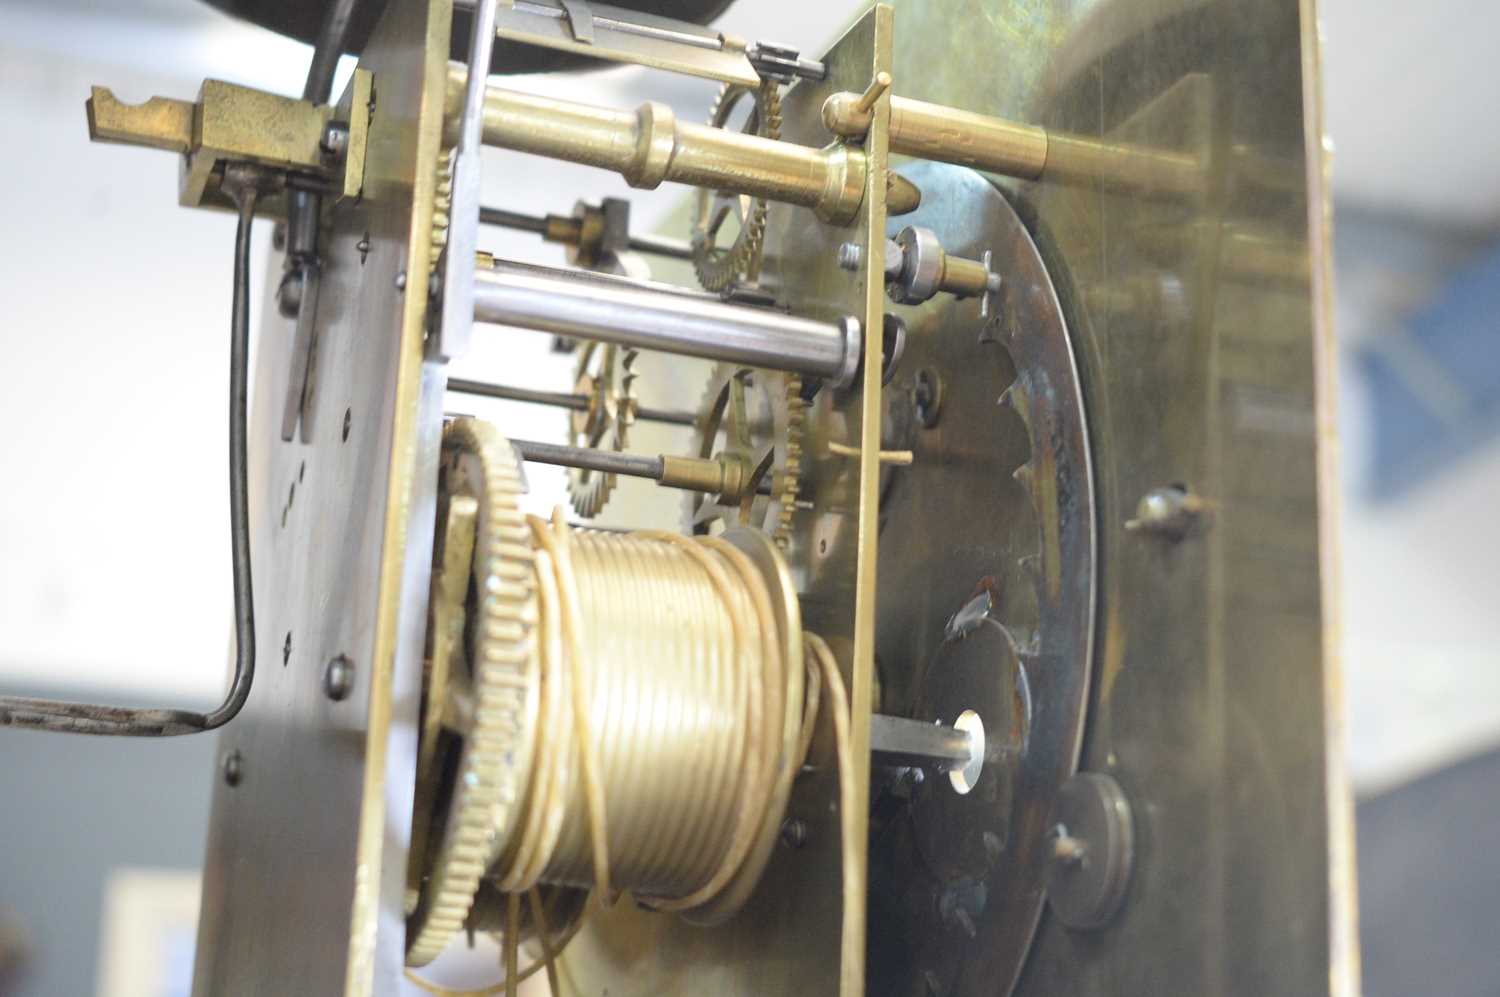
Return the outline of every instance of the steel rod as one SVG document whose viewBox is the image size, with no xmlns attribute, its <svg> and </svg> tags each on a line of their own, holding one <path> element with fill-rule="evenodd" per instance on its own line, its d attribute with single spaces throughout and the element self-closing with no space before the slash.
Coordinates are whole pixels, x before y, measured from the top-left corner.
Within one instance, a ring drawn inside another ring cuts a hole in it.
<svg viewBox="0 0 1500 997">
<path fill-rule="evenodd" d="M 510 442 L 523 459 L 529 461 L 658 480 L 663 476 L 663 459 L 659 456 L 636 455 L 511 438 Z"/>
<path fill-rule="evenodd" d="M 537 390 L 450 377 L 446 389 L 455 393 L 564 408 L 573 411 L 586 411 L 590 403 L 589 397 L 581 394 Z M 637 406 L 635 413 L 637 419 L 692 427 L 696 422 L 696 416 L 692 413 Z"/>
<path fill-rule="evenodd" d="M 338 62 L 346 46 L 350 26 L 359 0 L 334 0 L 327 7 L 317 40 L 305 85 L 303 99 L 315 104 L 326 104 L 330 99 L 334 77 Z"/>
<path fill-rule="evenodd" d="M 736 502 L 745 479 L 743 473 L 737 473 L 733 463 L 714 458 L 703 458 L 666 455 L 656 456 L 640 455 L 512 438 L 511 443 L 523 460 L 650 479 L 665 487 L 716 494 L 727 500 L 732 497 Z M 756 494 L 770 495 L 771 481 L 764 477 L 756 483 Z"/>
<path fill-rule="evenodd" d="M 478 219 L 482 194 L 482 109 L 486 80 L 491 68 L 497 0 L 477 0 L 474 8 L 467 65 L 455 76 L 460 100 L 452 165 L 450 220 L 438 278 L 442 304 L 435 342 L 435 353 L 447 362 L 466 353 L 471 339 L 473 311 L 473 277 L 476 270 Z"/>
<path fill-rule="evenodd" d="M 248 699 L 255 673 L 256 649 L 248 497 L 248 380 L 250 271 L 252 224 L 263 178 L 254 166 L 238 165 L 226 170 L 225 192 L 235 199 L 238 212 L 234 258 L 228 412 L 229 430 L 228 458 L 232 568 L 235 627 L 235 663 L 230 688 L 223 703 L 207 714 L 177 709 L 131 708 L 20 697 L 0 697 L 0 727 L 13 726 L 77 734 L 155 737 L 190 734 L 216 729 L 234 719 Z"/>
<path fill-rule="evenodd" d="M 578 219 L 555 215 L 539 216 L 507 209 L 480 207 L 480 223 L 540 234 L 546 241 L 576 246 L 580 240 L 581 225 Z M 630 251 L 682 260 L 693 260 L 692 246 L 685 241 L 659 236 L 645 236 L 629 235 L 625 246 Z"/>
<path fill-rule="evenodd" d="M 953 726 L 879 714 L 871 716 L 870 737 L 872 761 L 879 765 L 925 767 L 951 771 L 961 769 L 973 760 L 973 741 L 970 734 Z"/>
<path fill-rule="evenodd" d="M 560 335 L 826 378 L 839 387 L 852 383 L 859 367 L 861 344 L 859 324 L 853 317 L 834 324 L 678 293 L 641 282 L 599 280 L 597 276 L 494 261 L 491 266 L 477 268 L 474 287 L 474 320 Z"/>
<path fill-rule="evenodd" d="M 689 261 L 694 258 L 692 247 L 687 241 L 658 236 L 637 236 L 633 235 L 628 238 L 627 247 L 636 252 Z"/>
<path fill-rule="evenodd" d="M 543 216 L 537 216 L 511 210 L 481 206 L 478 219 L 483 224 L 505 227 L 544 235 L 548 229 L 548 219 Z"/>
</svg>

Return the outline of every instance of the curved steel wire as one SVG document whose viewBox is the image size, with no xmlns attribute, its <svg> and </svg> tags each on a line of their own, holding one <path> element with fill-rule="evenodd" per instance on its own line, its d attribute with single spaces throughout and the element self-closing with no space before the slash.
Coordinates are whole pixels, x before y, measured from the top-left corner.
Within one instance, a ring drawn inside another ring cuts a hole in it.
<svg viewBox="0 0 1500 997">
<path fill-rule="evenodd" d="M 235 199 L 238 208 L 233 287 L 229 407 L 229 455 L 232 562 L 236 636 L 235 671 L 228 694 L 221 705 L 207 714 L 175 709 L 141 709 L 23 697 L 0 697 L 0 725 L 82 734 L 129 736 L 168 736 L 204 732 L 220 727 L 235 717 L 248 699 L 253 679 L 256 654 L 248 508 L 247 459 L 248 364 L 250 259 L 252 220 L 265 177 L 253 167 L 228 167 L 223 189 Z"/>
</svg>

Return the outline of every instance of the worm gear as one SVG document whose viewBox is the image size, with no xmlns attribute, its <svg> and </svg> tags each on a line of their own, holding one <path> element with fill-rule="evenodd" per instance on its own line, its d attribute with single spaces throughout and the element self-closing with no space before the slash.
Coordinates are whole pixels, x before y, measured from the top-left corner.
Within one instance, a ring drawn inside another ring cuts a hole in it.
<svg viewBox="0 0 1500 997">
<path fill-rule="evenodd" d="M 801 394 L 802 382 L 797 375 L 717 363 L 712 370 L 695 425 L 693 455 L 739 461 L 744 466 L 743 485 L 736 495 L 702 495 L 688 491 L 684 499 L 684 530 L 700 534 L 712 532 L 715 524 L 751 526 L 771 536 L 779 548 L 788 546 L 801 478 L 803 430 L 807 405 Z"/>
<path fill-rule="evenodd" d="M 738 282 L 757 283 L 759 278 L 767 212 L 766 199 L 697 188 L 691 238 L 695 271 L 701 284 L 706 290 L 717 292 L 725 290 Z M 708 125 L 726 129 L 735 110 L 743 101 L 753 99 L 754 107 L 742 126 L 742 132 L 772 139 L 779 139 L 782 121 L 779 87 L 775 80 L 765 80 L 757 89 L 728 83 L 722 87 L 710 112 Z M 739 230 L 733 243 L 727 247 L 718 245 L 719 231 L 732 213 L 737 218 Z"/>
<path fill-rule="evenodd" d="M 515 808 L 534 748 L 540 682 L 536 630 L 538 610 L 530 532 L 518 503 L 523 487 L 514 450 L 491 425 L 463 417 L 446 427 L 438 531 L 446 547 L 472 529 L 472 557 L 445 550 L 435 588 L 433 661 L 429 669 L 424 718 L 441 718 L 430 747 L 425 728 L 417 797 L 440 803 L 433 824 L 418 828 L 413 840 L 415 905 L 408 919 L 407 965 L 422 966 L 434 959 L 468 918 L 483 874 L 502 852 L 516 825 Z M 448 655 L 440 676 L 436 666 L 438 653 Z M 432 754 L 443 753 L 452 763 L 444 764 Z"/>
<path fill-rule="evenodd" d="M 630 427 L 634 424 L 637 402 L 634 384 L 637 375 L 633 368 L 637 351 L 589 341 L 580 346 L 575 373 L 574 392 L 588 398 L 587 408 L 569 414 L 569 443 L 574 446 L 619 452 L 626 449 Z M 602 511 L 617 482 L 616 474 L 572 467 L 568 476 L 568 490 L 573 511 L 582 518 L 592 518 Z"/>
</svg>

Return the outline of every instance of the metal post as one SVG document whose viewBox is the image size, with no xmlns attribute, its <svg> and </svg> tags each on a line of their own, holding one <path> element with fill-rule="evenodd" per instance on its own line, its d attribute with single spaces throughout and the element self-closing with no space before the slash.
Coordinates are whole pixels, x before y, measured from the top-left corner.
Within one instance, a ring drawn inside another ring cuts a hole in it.
<svg viewBox="0 0 1500 997">
<path fill-rule="evenodd" d="M 529 389 L 450 377 L 447 388 L 450 392 L 526 403 L 548 405 L 575 411 L 586 411 L 591 401 L 587 395 Z M 686 426 L 694 426 L 697 418 L 693 413 L 636 406 L 635 413 L 636 419 Z"/>
<path fill-rule="evenodd" d="M 510 439 L 511 446 L 527 461 L 556 465 L 658 480 L 663 477 L 663 459 L 659 456 L 640 455 L 546 443 L 538 441 Z"/>
<path fill-rule="evenodd" d="M 872 761 L 879 765 L 926 767 L 950 771 L 963 769 L 973 760 L 974 746 L 971 734 L 952 726 L 875 713 L 871 718 L 870 737 Z"/>
<path fill-rule="evenodd" d="M 541 235 L 544 240 L 577 247 L 580 241 L 582 224 L 579 219 L 556 215 L 537 216 L 506 209 L 480 207 L 480 224 L 499 226 Z M 685 241 L 658 236 L 644 235 L 629 235 L 625 246 L 629 251 L 689 261 L 693 259 L 692 246 Z"/>
<path fill-rule="evenodd" d="M 822 322 L 685 294 L 641 282 L 599 279 L 598 275 L 581 276 L 565 271 L 495 262 L 492 267 L 477 269 L 473 288 L 474 320 L 621 345 L 810 375 L 831 380 L 836 388 L 852 384 L 859 367 L 862 343 L 859 323 L 851 317 L 839 323 Z"/>
<path fill-rule="evenodd" d="M 449 231 L 440 278 L 442 309 L 436 340 L 436 354 L 447 362 L 465 353 L 470 340 L 473 318 L 473 282 L 482 181 L 481 150 L 483 102 L 495 33 L 496 0 L 477 0 L 473 18 L 467 72 L 462 78 L 458 131 L 454 151 Z"/>
</svg>

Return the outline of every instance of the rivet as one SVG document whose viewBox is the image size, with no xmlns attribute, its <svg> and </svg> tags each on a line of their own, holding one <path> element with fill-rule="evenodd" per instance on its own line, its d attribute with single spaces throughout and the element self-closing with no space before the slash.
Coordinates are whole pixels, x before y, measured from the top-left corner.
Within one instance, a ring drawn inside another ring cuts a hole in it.
<svg viewBox="0 0 1500 997">
<path fill-rule="evenodd" d="M 354 678 L 354 664 L 347 656 L 340 654 L 330 660 L 325 669 L 323 684 L 325 695 L 335 702 L 344 700 L 352 689 Z"/>
<path fill-rule="evenodd" d="M 1135 517 L 1124 523 L 1126 531 L 1151 533 L 1174 540 L 1183 538 L 1194 525 L 1206 507 L 1204 500 L 1182 485 L 1174 484 L 1153 489 L 1145 494 L 1138 503 Z"/>
<path fill-rule="evenodd" d="M 243 765 L 241 752 L 236 749 L 229 752 L 224 758 L 222 766 L 222 773 L 224 781 L 228 786 L 233 787 L 238 785 L 242 779 Z"/>
</svg>

